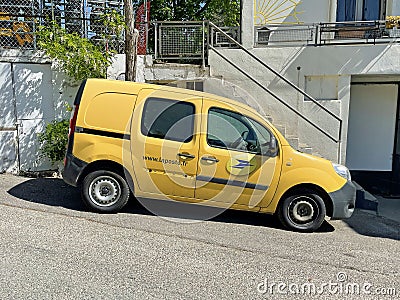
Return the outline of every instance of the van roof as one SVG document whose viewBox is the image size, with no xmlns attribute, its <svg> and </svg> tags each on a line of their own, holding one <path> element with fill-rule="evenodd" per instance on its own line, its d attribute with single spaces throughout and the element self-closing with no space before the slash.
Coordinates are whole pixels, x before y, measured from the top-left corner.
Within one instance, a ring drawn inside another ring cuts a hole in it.
<svg viewBox="0 0 400 300">
<path fill-rule="evenodd" d="M 91 85 L 91 83 L 99 82 L 99 85 L 103 91 L 108 84 L 111 89 L 127 91 L 130 90 L 134 93 L 138 93 L 139 89 L 148 88 L 167 91 L 175 92 L 179 91 L 183 93 L 188 93 L 192 95 L 202 97 L 209 98 L 223 102 L 227 104 L 233 105 L 260 115 L 260 113 L 253 108 L 248 105 L 241 102 L 220 96 L 214 94 L 181 88 L 154 84 L 133 82 L 116 80 L 104 79 L 88 79 L 86 83 Z"/>
</svg>

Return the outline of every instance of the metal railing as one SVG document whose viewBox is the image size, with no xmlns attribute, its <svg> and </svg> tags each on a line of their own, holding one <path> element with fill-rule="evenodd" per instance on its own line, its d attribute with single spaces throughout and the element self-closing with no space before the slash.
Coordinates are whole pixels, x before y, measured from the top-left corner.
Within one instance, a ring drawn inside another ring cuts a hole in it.
<svg viewBox="0 0 400 300">
<path fill-rule="evenodd" d="M 241 43 L 240 28 L 241 27 L 220 27 L 218 28 L 224 32 L 224 34 L 221 34 L 219 30 L 215 31 L 213 27 L 210 28 L 210 37 L 212 40 L 212 44 L 216 47 L 231 47 L 229 48 L 235 47 L 235 44 L 233 43 L 228 39 L 227 39 L 225 35 L 227 35 L 234 39 L 236 41 L 240 43 Z"/>
<path fill-rule="evenodd" d="M 262 45 L 285 44 L 310 44 L 314 42 L 317 30 L 314 25 L 301 24 L 303 25 L 274 25 L 268 26 L 256 27 L 255 42 L 256 46 Z"/>
<path fill-rule="evenodd" d="M 342 120 L 337 116 L 308 94 L 272 68 L 262 60 L 241 45 L 239 37 L 239 28 L 220 28 L 211 22 L 155 22 L 155 58 L 166 61 L 189 60 L 189 61 L 194 59 L 201 60 L 204 66 L 209 52 L 213 51 L 240 72 L 295 114 L 332 141 L 338 144 L 338 160 L 340 160 L 342 129 Z M 336 121 L 338 125 L 338 132 L 333 134 L 324 129 L 286 101 L 280 96 L 240 67 L 219 50 L 225 47 L 236 48 L 242 50 L 256 62 L 284 83 L 286 89 L 288 88 L 302 95 L 325 113 L 330 118 Z M 317 38 L 317 30 L 311 25 L 302 25 L 301 27 L 291 26 L 284 26 L 272 28 L 263 28 L 259 31 L 269 33 L 268 42 L 282 42 L 284 37 L 291 41 L 313 43 Z M 286 34 L 291 31 L 293 34 Z M 263 41 L 258 40 L 259 43 Z"/>
<path fill-rule="evenodd" d="M 338 161 L 340 161 L 342 130 L 342 119 L 337 116 L 304 91 L 290 81 L 272 68 L 254 54 L 245 48 L 239 43 L 211 22 L 208 25 L 215 31 L 225 36 L 225 38 L 235 45 L 235 46 L 243 51 L 250 57 L 282 81 L 288 85 L 286 86 L 293 89 L 304 96 L 304 98 L 310 101 L 329 116 L 329 117 L 338 122 L 338 128 L 337 137 L 331 134 L 320 126 L 308 118 L 301 112 L 279 96 L 269 88 L 266 86 L 240 67 L 230 59 L 219 51 L 211 42 L 209 45 L 209 49 L 214 52 L 240 72 L 282 104 L 291 111 L 306 122 L 338 145 Z"/>
<path fill-rule="evenodd" d="M 298 45 L 320 46 L 327 45 L 350 44 L 373 44 L 397 42 L 400 35 L 400 29 L 394 28 L 388 28 L 385 20 L 377 20 L 375 21 L 364 21 L 344 22 L 305 24 L 288 25 L 276 24 L 271 24 L 264 26 L 259 26 L 255 27 L 255 47 Z"/>
<path fill-rule="evenodd" d="M 375 44 L 378 42 L 386 42 L 389 37 L 389 30 L 386 30 L 385 21 L 358 21 L 356 22 L 346 22 L 324 23 L 316 25 L 319 33 L 319 41 L 315 41 L 320 45 L 327 44 L 342 44 L 365 43 L 371 43 Z"/>
<path fill-rule="evenodd" d="M 397 42 L 400 35 L 400 29 L 386 29 L 386 21 L 372 21 L 360 22 L 344 22 L 309 24 L 297 24 L 293 25 L 271 24 L 267 26 L 261 26 L 255 27 L 255 47 L 282 46 L 316 46 L 346 44 L 372 44 Z M 156 59 L 167 61 L 200 61 L 204 64 L 207 60 L 207 44 L 212 44 L 213 47 L 219 47 L 238 48 L 237 43 L 241 43 L 240 27 L 220 27 L 218 31 L 206 21 L 200 22 L 170 22 L 154 22 L 154 33 L 150 38 L 154 43 L 154 54 Z"/>
<path fill-rule="evenodd" d="M 188 22 L 183 22 L 166 21 L 162 22 L 154 22 L 155 34 L 155 59 L 172 60 L 201 60 L 202 64 L 205 65 L 207 45 L 207 24 L 205 21 L 201 22 L 194 21 Z"/>
<path fill-rule="evenodd" d="M 166 61 L 170 61 L 191 62 L 196 61 L 201 62 L 204 67 L 207 64 L 208 44 L 212 43 L 216 47 L 235 47 L 235 44 L 228 40 L 225 35 L 227 35 L 235 40 L 240 42 L 240 27 L 221 27 L 223 34 L 209 27 L 209 21 L 203 21 L 199 22 L 195 21 L 187 22 L 164 21 L 162 22 L 153 22 L 154 34 L 154 53 L 155 59 Z"/>
</svg>

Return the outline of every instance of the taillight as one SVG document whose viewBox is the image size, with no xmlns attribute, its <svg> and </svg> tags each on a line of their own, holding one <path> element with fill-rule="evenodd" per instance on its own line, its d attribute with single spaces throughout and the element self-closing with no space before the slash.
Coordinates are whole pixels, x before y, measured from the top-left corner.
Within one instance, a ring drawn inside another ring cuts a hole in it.
<svg viewBox="0 0 400 300">
<path fill-rule="evenodd" d="M 77 117 L 77 116 L 79 105 L 75 105 L 71 114 L 69 129 L 69 133 L 68 135 L 69 137 L 74 133 L 76 125 Z"/>
</svg>

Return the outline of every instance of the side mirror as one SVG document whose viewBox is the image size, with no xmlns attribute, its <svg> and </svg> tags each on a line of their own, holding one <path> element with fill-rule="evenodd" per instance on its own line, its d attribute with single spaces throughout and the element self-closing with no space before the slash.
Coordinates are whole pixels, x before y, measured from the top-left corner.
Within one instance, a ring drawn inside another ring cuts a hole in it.
<svg viewBox="0 0 400 300">
<path fill-rule="evenodd" d="M 278 150 L 278 144 L 276 139 L 273 135 L 271 138 L 270 145 L 270 156 L 273 157 L 277 156 L 278 152 L 279 148 Z"/>
<path fill-rule="evenodd" d="M 272 135 L 270 142 L 269 142 L 265 144 L 265 148 L 263 152 L 263 155 L 271 157 L 273 157 L 277 156 L 278 152 L 278 144 L 276 138 L 273 136 Z"/>
</svg>

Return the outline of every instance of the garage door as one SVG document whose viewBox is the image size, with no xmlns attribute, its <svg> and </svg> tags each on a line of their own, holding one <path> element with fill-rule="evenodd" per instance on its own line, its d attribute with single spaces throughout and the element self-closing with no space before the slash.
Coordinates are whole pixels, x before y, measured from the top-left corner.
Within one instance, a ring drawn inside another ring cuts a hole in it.
<svg viewBox="0 0 400 300">
<path fill-rule="evenodd" d="M 365 85 L 352 85 L 351 90 L 351 94 L 346 157 L 346 164 L 350 170 L 367 171 L 392 171 L 393 150 L 394 144 L 397 97 L 398 86 L 394 84 L 367 84 Z"/>
</svg>

